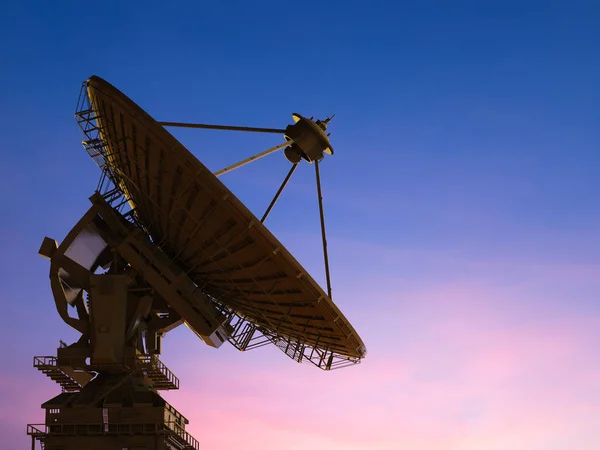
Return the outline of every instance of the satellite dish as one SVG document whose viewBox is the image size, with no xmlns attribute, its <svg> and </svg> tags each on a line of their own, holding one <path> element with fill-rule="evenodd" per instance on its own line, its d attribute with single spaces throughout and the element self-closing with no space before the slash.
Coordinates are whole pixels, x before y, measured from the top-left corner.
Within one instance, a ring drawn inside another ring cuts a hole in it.
<svg viewBox="0 0 600 450">
<path fill-rule="evenodd" d="M 27 427 L 31 438 L 68 449 L 89 448 L 108 442 L 107 437 L 121 436 L 118 449 L 161 435 L 167 448 L 182 449 L 197 448 L 197 442 L 184 430 L 187 420 L 157 394 L 158 389 L 178 389 L 179 381 L 159 359 L 163 334 L 184 323 L 209 346 L 220 347 L 226 340 L 242 351 L 272 343 L 297 362 L 309 361 L 325 371 L 358 363 L 366 354 L 365 346 L 355 330 L 332 301 L 320 180 L 319 161 L 334 153 L 325 130 L 331 118 L 314 121 L 294 112 L 294 123 L 283 129 L 241 127 L 156 121 L 111 84 L 95 76 L 83 83 L 76 118 L 85 135 L 84 147 L 103 172 L 97 191 L 90 199 L 93 204 L 60 245 L 46 237 L 39 252 L 50 260 L 51 286 L 57 309 L 64 321 L 82 334 L 76 343 L 59 347 L 56 356 L 34 357 L 34 366 L 62 385 L 63 393 L 42 405 L 46 410 L 46 424 Z M 315 167 L 327 285 L 326 293 L 263 224 L 302 159 Z M 169 126 L 283 134 L 284 142 L 213 174 L 164 128 Z M 282 149 L 292 166 L 260 221 L 220 180 L 218 176 Z"/>
</svg>

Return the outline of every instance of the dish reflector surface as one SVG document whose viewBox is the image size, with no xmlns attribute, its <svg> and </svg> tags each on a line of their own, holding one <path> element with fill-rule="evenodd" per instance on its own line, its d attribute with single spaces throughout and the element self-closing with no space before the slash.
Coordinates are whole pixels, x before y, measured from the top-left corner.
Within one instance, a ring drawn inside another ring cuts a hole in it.
<svg viewBox="0 0 600 450">
<path fill-rule="evenodd" d="M 139 221 L 157 246 L 180 265 L 203 291 L 220 304 L 263 329 L 319 349 L 325 349 L 350 358 L 363 358 L 366 353 L 365 346 L 352 326 L 323 290 L 286 249 L 229 189 L 163 127 L 121 92 L 101 78 L 91 77 L 87 82 L 87 92 L 106 151 L 103 161 L 96 161 L 112 174 L 113 180 L 124 193 Z"/>
</svg>

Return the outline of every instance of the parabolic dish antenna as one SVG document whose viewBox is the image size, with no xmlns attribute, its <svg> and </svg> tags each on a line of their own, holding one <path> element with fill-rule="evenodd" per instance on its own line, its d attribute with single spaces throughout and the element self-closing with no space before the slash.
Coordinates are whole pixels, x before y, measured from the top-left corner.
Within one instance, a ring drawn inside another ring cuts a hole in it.
<svg viewBox="0 0 600 450">
<path fill-rule="evenodd" d="M 70 345 L 61 344 L 56 356 L 34 357 L 34 366 L 62 385 L 63 393 L 42 405 L 46 410 L 46 425 L 28 425 L 28 434 L 49 448 L 123 449 L 137 443 L 149 449 L 197 449 L 197 442 L 183 430 L 187 420 L 155 392 L 160 389 L 178 389 L 179 381 L 158 358 L 162 336 L 183 322 L 207 344 L 217 348 L 227 340 L 242 351 L 272 343 L 298 362 L 308 361 L 327 371 L 359 362 L 366 354 L 365 346 L 351 325 L 332 301 L 319 170 L 319 163 L 326 154 L 334 154 L 325 130 L 330 119 L 313 121 L 296 113 L 286 129 L 257 128 L 157 122 L 119 90 L 95 75 L 83 83 L 76 118 L 86 137 L 84 146 L 103 172 L 97 191 L 91 198 L 92 206 L 60 244 L 46 237 L 39 252 L 50 259 L 50 280 L 57 309 L 64 321 L 82 334 L 80 340 Z M 326 293 L 263 224 L 301 160 L 315 165 L 327 284 Z M 167 126 L 279 133 L 286 139 L 283 143 L 213 174 L 164 128 Z M 219 179 L 220 175 L 282 148 L 292 167 L 260 221 Z M 146 444 L 142 436 L 162 436 L 163 444 Z"/>
<path fill-rule="evenodd" d="M 227 187 L 163 127 L 126 96 L 104 80 L 93 76 L 87 83 L 87 94 L 97 120 L 93 126 L 105 130 L 102 134 L 103 150 L 98 154 L 92 153 L 102 169 L 110 176 L 129 201 L 137 220 L 165 254 L 174 259 L 200 289 L 224 309 L 234 312 L 275 341 L 282 337 L 295 340 L 294 346 L 321 350 L 353 359 L 364 357 L 365 348 L 357 333 L 328 296 L 285 248 Z M 182 316 L 190 324 L 192 320 Z"/>
</svg>

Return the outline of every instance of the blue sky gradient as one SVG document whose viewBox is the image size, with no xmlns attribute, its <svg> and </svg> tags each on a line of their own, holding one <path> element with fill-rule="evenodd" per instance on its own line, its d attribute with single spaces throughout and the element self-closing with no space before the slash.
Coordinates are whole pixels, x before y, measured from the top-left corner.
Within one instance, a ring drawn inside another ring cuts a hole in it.
<svg viewBox="0 0 600 450">
<path fill-rule="evenodd" d="M 54 353 L 58 339 L 73 340 L 77 337 L 57 316 L 50 293 L 47 261 L 36 255 L 44 235 L 61 240 L 86 209 L 100 173 L 80 145 L 83 138 L 73 118 L 81 82 L 94 73 L 115 85 L 159 120 L 285 127 L 293 112 L 320 117 L 336 113 L 329 129 L 336 153 L 321 164 L 335 301 L 363 337 L 369 351 L 365 364 L 331 374 L 295 364 L 272 348 L 241 354 L 229 347 L 214 352 L 183 328 L 166 337 L 163 360 L 181 379 L 182 389 L 167 398 L 191 420 L 190 431 L 208 448 L 426 449 L 598 449 L 597 417 L 600 412 L 600 206 L 597 197 L 600 187 L 600 57 L 600 5 L 596 2 L 421 2 L 411 5 L 386 2 L 301 3 L 233 2 L 103 2 L 102 6 L 77 2 L 14 2 L 0 6 L 0 237 L 5 256 L 0 262 L 6 318 L 0 333 L 4 346 L 0 382 L 0 403 L 13 406 L 0 413 L 0 433 L 12 449 L 26 446 L 25 424 L 42 421 L 39 405 L 59 390 L 30 366 L 33 355 Z M 313 170 L 301 166 L 267 224 L 324 286 Z M 216 170 L 278 143 L 277 137 L 194 130 L 172 131 L 207 167 Z M 290 165 L 278 154 L 224 176 L 225 183 L 260 216 Z"/>
</svg>

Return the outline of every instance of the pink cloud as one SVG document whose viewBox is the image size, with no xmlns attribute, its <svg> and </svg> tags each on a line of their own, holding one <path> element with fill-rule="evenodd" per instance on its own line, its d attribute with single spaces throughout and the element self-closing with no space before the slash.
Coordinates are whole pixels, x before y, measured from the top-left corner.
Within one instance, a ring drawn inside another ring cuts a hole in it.
<svg viewBox="0 0 600 450">
<path fill-rule="evenodd" d="M 173 403 L 192 420 L 191 429 L 206 442 L 220 442 L 219 448 L 228 449 L 241 445 L 240 434 L 245 435 L 252 448 L 276 449 L 294 442 L 311 442 L 312 448 L 447 449 L 558 449 L 570 442 L 578 442 L 583 450 L 600 444 L 593 434 L 600 409 L 600 360 L 596 349 L 600 334 L 600 318 L 569 314 L 562 317 L 550 316 L 532 320 L 515 317 L 514 310 L 502 309 L 504 297 L 510 293 L 513 301 L 526 299 L 513 298 L 517 290 L 456 283 L 421 292 L 411 298 L 415 303 L 408 308 L 414 321 L 409 329 L 394 329 L 394 317 L 379 322 L 379 330 L 370 329 L 366 335 L 379 333 L 378 347 L 372 348 L 363 365 L 330 373 L 284 361 L 277 363 L 274 351 L 263 368 L 244 369 L 244 364 L 212 366 L 201 388 L 189 387 L 187 373 L 180 373 L 185 391 L 173 395 Z"/>
<path fill-rule="evenodd" d="M 469 450 L 522 449 L 531 450 L 594 449 L 600 445 L 596 430 L 600 406 L 600 360 L 596 345 L 600 340 L 600 318 L 565 308 L 563 314 L 546 315 L 540 305 L 522 315 L 519 305 L 528 305 L 533 295 L 541 296 L 535 284 L 502 285 L 485 279 L 475 282 L 462 280 L 396 292 L 392 280 L 371 291 L 379 306 L 385 299 L 388 306 L 380 309 L 362 299 L 362 309 L 354 309 L 370 353 L 362 365 L 326 374 L 308 364 L 299 365 L 287 360 L 284 355 L 271 347 L 240 355 L 228 347 L 217 351 L 202 347 L 190 333 L 180 329 L 165 340 L 165 362 L 181 379 L 182 391 L 166 393 L 164 397 L 192 421 L 188 429 L 206 448 L 233 449 L 326 449 L 427 450 L 432 449 Z M 24 406 L 7 418 L 18 428 L 40 416 L 38 406 L 55 393 L 51 382 L 44 380 L 21 396 L 32 383 L 12 379 L 0 380 L 3 404 L 18 404 Z M 578 279 L 582 272 L 561 269 L 565 278 Z M 539 282 L 554 275 L 542 266 Z M 583 272 L 585 281 L 594 274 Z"/>
</svg>

